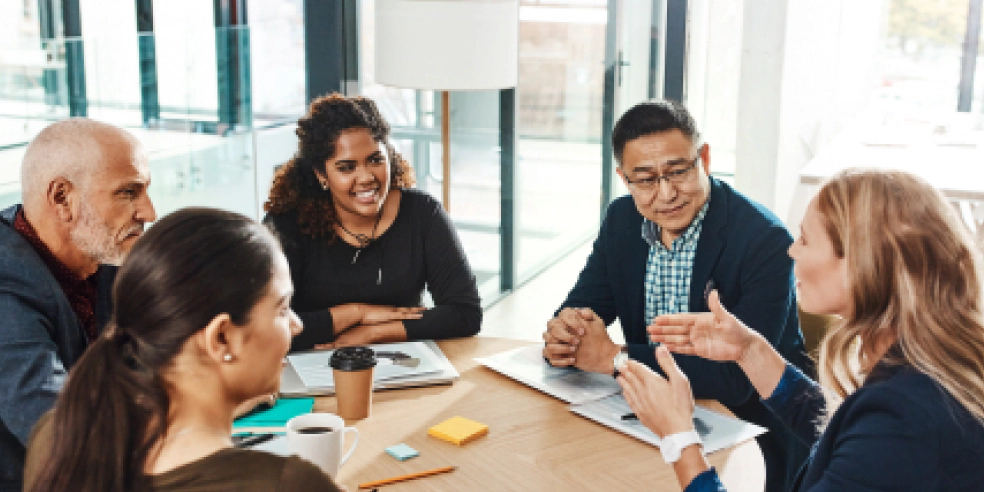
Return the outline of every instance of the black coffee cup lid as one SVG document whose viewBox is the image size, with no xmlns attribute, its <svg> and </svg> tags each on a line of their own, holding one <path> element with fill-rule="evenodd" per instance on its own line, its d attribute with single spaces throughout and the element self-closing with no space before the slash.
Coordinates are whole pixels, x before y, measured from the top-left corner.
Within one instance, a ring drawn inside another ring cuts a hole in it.
<svg viewBox="0 0 984 492">
<path fill-rule="evenodd" d="M 377 363 L 374 351 L 367 347 L 343 347 L 334 351 L 331 357 L 330 364 L 332 368 L 345 371 L 358 371 L 374 367 Z"/>
</svg>

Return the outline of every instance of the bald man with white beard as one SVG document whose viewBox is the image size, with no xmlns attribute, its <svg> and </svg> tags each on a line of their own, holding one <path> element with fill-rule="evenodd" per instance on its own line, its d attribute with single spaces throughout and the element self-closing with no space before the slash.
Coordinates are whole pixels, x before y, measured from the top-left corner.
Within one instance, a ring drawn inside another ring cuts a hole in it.
<svg viewBox="0 0 984 492">
<path fill-rule="evenodd" d="M 29 144 L 22 163 L 22 204 L 0 211 L 0 492 L 20 491 L 25 447 L 35 421 L 53 405 L 68 372 L 108 320 L 111 310 L 111 288 L 117 267 L 143 231 L 145 223 L 154 221 L 157 215 L 146 191 L 150 183 L 148 159 L 140 143 L 124 129 L 82 118 L 75 118 L 51 124 Z"/>
</svg>

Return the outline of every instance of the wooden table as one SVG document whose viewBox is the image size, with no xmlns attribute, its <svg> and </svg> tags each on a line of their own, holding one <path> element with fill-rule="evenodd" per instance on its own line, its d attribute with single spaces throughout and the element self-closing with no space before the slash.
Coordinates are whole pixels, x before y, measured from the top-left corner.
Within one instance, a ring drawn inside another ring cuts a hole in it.
<svg viewBox="0 0 984 492">
<path fill-rule="evenodd" d="M 350 423 L 360 430 L 358 449 L 340 471 L 339 482 L 354 492 L 360 483 L 451 465 L 460 467 L 454 472 L 386 486 L 385 492 L 416 491 L 477 491 L 486 490 L 563 491 L 679 490 L 672 468 L 664 463 L 656 448 L 569 412 L 565 403 L 527 387 L 478 364 L 473 359 L 525 345 L 532 342 L 477 337 L 439 343 L 441 348 L 462 376 L 453 385 L 375 392 L 371 417 Z M 718 469 L 730 491 L 761 491 L 764 483 L 764 467 L 759 449 L 753 440 L 711 455 L 710 462 Z M 462 416 L 490 425 L 488 436 L 460 447 L 426 435 L 428 428 L 452 416 Z M 384 448 L 402 442 L 420 451 L 420 456 L 401 463 L 385 453 Z M 336 412 L 336 403 L 333 396 L 316 399 L 315 411 Z M 706 406 L 724 412 L 724 408 L 715 402 L 700 402 Z"/>
</svg>

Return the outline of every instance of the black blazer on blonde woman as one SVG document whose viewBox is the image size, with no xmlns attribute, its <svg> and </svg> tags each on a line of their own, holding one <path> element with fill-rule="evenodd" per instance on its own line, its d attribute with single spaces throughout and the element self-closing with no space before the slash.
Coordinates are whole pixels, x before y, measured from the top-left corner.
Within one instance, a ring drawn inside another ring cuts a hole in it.
<svg viewBox="0 0 984 492">
<path fill-rule="evenodd" d="M 969 412 L 929 377 L 909 366 L 891 366 L 881 363 L 873 370 L 861 388 L 846 398 L 833 414 L 824 432 L 819 435 L 817 424 L 825 407 L 825 402 L 815 383 L 788 366 L 779 386 L 765 403 L 803 440 L 814 445 L 811 456 L 797 478 L 793 490 L 806 492 L 895 491 L 944 492 L 984 490 L 984 425 L 974 419 Z M 693 479 L 684 492 L 719 492 L 724 490 L 712 469 Z"/>
</svg>

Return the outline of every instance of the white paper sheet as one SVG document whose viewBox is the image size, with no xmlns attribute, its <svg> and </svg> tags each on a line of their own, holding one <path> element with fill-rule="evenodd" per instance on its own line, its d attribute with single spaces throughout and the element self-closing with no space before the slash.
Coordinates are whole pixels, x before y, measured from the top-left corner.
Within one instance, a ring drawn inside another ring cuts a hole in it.
<svg viewBox="0 0 984 492">
<path fill-rule="evenodd" d="M 486 358 L 475 358 L 477 362 L 520 382 L 569 403 L 578 404 L 601 399 L 620 392 L 621 388 L 615 380 L 609 375 L 586 372 L 571 368 L 554 368 L 543 360 L 541 344 L 506 351 Z"/>
<path fill-rule="evenodd" d="M 382 382 L 439 373 L 441 370 L 433 352 L 422 342 L 405 342 L 391 344 L 369 345 L 373 350 L 395 352 L 402 352 L 420 361 L 418 366 L 414 368 L 395 364 L 388 358 L 378 358 L 373 375 L 374 382 Z M 291 355 L 287 357 L 306 388 L 334 388 L 333 371 L 329 364 L 332 351 L 318 351 Z"/>
<path fill-rule="evenodd" d="M 766 432 L 765 428 L 737 419 L 725 416 L 698 405 L 694 411 L 695 426 L 700 434 L 705 453 L 710 453 L 733 446 Z M 621 394 L 610 396 L 604 399 L 570 407 L 572 412 L 629 435 L 657 447 L 660 439 L 638 420 L 623 420 L 622 416 L 633 412 Z"/>
</svg>

